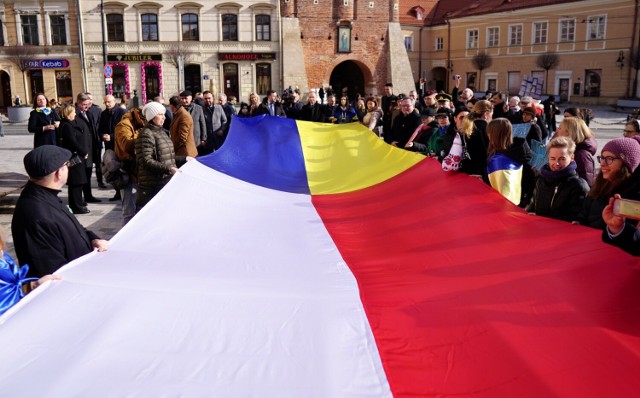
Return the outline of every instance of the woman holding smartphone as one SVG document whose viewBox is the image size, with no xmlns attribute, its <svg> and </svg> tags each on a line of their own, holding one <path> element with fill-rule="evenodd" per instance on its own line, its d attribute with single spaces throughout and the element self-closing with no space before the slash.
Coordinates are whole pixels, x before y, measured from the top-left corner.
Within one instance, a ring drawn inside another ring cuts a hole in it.
<svg viewBox="0 0 640 398">
<path fill-rule="evenodd" d="M 640 200 L 640 182 L 637 174 L 633 174 L 640 164 L 640 135 L 631 138 L 623 137 L 609 141 L 603 148 L 601 154 L 598 158 L 601 168 L 589 193 L 585 199 L 582 209 L 575 223 L 599 229 L 605 229 L 606 225 L 602 215 L 604 209 L 608 204 L 611 197 L 615 194 L 627 199 Z"/>
<path fill-rule="evenodd" d="M 615 207 L 615 202 L 621 199 L 620 195 L 616 195 L 609 199 L 609 203 L 604 209 L 602 215 L 604 222 L 608 225 L 603 233 L 602 238 L 604 242 L 608 243 L 621 248 L 625 251 L 636 256 L 640 256 L 640 229 L 624 218 L 623 214 L 616 214 Z"/>
</svg>

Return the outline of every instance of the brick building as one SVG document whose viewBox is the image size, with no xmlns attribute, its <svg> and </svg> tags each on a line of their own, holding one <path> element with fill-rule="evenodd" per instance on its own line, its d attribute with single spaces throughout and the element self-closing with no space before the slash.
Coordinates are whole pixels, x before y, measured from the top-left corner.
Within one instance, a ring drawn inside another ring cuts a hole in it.
<svg viewBox="0 0 640 398">
<path fill-rule="evenodd" d="M 302 1 L 280 0 L 282 16 L 283 58 L 283 86 L 297 87 L 305 91 L 331 85 L 337 92 L 348 92 L 352 98 L 356 93 L 365 95 L 374 94 L 381 95 L 385 83 L 392 82 L 396 92 L 407 92 L 415 87 L 403 40 L 399 19 L 399 0 L 370 1 L 354 0 L 306 0 Z"/>
</svg>

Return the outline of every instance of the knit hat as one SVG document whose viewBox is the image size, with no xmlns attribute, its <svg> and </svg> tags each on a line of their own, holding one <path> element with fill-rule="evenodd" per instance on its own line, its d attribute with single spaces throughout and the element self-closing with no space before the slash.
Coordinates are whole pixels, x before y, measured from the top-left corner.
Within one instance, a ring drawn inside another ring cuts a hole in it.
<svg viewBox="0 0 640 398">
<path fill-rule="evenodd" d="M 59 169 L 71 158 L 72 154 L 69 150 L 53 145 L 44 145 L 38 147 L 26 154 L 23 160 L 24 166 L 27 173 L 31 178 L 39 179 L 48 175 Z"/>
<path fill-rule="evenodd" d="M 165 114 L 166 112 L 165 106 L 161 104 L 154 101 L 147 104 L 143 107 L 142 112 L 145 117 L 146 121 L 151 121 L 153 118 L 159 114 Z"/>
<path fill-rule="evenodd" d="M 602 154 L 606 151 L 613 153 L 616 157 L 620 158 L 625 165 L 633 172 L 640 164 L 640 137 L 636 136 L 632 137 L 623 137 L 612 140 L 606 143 L 602 149 Z"/>
</svg>

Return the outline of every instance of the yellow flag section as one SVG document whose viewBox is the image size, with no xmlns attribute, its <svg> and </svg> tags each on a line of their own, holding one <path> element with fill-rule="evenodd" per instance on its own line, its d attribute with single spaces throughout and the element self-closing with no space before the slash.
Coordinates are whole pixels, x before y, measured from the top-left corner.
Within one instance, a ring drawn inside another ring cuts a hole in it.
<svg viewBox="0 0 640 398">
<path fill-rule="evenodd" d="M 375 185 L 394 177 L 423 160 L 424 156 L 388 145 L 375 134 L 359 123 L 352 123 L 336 125 L 301 121 L 297 121 L 310 191 L 312 195 L 342 193 L 354 191 Z"/>
</svg>

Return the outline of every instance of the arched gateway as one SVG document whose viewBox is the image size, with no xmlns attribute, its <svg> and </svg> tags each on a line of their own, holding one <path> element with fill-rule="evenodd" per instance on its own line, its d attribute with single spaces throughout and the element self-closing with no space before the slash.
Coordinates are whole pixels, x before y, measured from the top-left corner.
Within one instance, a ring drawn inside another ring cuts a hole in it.
<svg viewBox="0 0 640 398">
<path fill-rule="evenodd" d="M 338 98 L 341 94 L 341 93 L 346 92 L 351 100 L 358 94 L 366 96 L 365 78 L 361 68 L 355 61 L 344 61 L 336 66 L 332 72 L 330 78 L 330 84 Z"/>
</svg>

